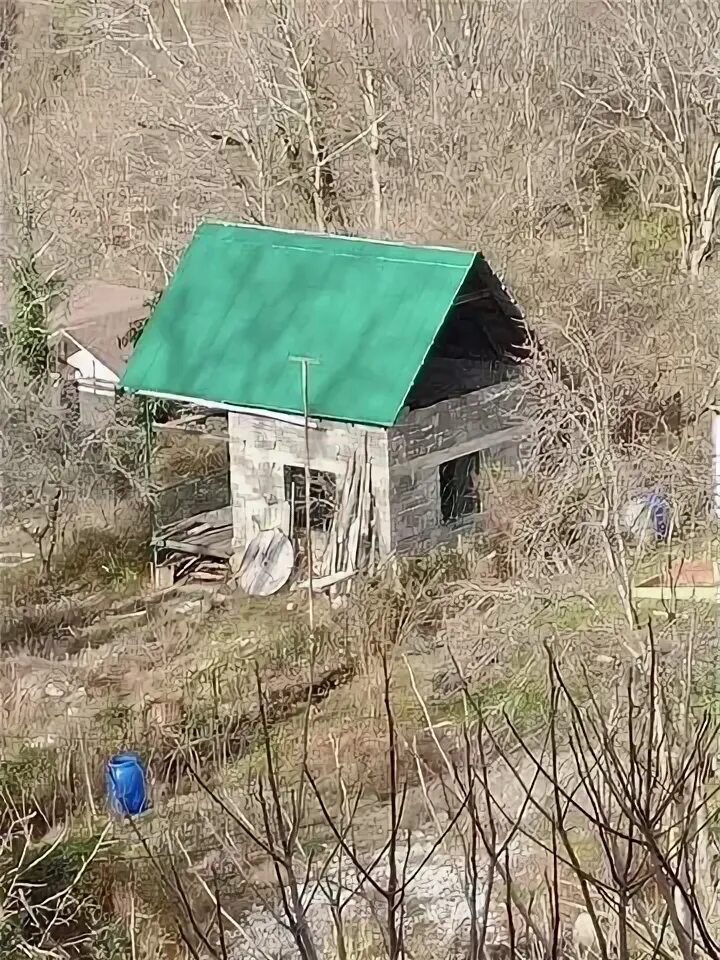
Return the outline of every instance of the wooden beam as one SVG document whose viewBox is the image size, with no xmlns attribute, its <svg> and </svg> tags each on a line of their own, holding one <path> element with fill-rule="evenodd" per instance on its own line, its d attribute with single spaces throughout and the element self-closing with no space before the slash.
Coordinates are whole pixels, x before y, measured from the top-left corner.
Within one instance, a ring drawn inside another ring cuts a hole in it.
<svg viewBox="0 0 720 960">
<path fill-rule="evenodd" d="M 482 435 L 468 441 L 440 450 L 434 450 L 420 456 L 398 463 L 390 463 L 390 473 L 394 476 L 408 475 L 421 468 L 437 467 L 446 462 L 476 452 L 484 451 L 503 444 L 515 441 L 520 441 L 528 436 L 529 428 L 523 425 Z M 397 431 L 402 432 L 402 424 Z"/>
<path fill-rule="evenodd" d="M 231 537 L 228 541 L 230 545 L 226 548 L 204 544 L 195 544 L 183 541 L 159 537 L 153 539 L 153 547 L 174 550 L 180 553 L 189 554 L 200 557 L 210 557 L 222 560 L 228 560 L 232 552 Z"/>
<path fill-rule="evenodd" d="M 165 424 L 154 424 L 154 430 L 158 433 L 176 433 L 185 436 L 195 436 L 210 440 L 221 442 L 229 442 L 229 432 L 218 433 L 181 425 L 172 422 Z"/>
</svg>

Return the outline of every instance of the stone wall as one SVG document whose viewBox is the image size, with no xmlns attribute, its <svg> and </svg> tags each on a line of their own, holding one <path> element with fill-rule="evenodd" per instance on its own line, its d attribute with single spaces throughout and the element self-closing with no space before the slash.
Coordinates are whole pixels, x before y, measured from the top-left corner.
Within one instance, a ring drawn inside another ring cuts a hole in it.
<svg viewBox="0 0 720 960">
<path fill-rule="evenodd" d="M 486 451 L 489 458 L 512 459 L 525 430 L 517 412 L 518 395 L 517 384 L 504 383 L 424 408 L 406 412 L 401 422 L 388 430 L 314 420 L 309 432 L 311 468 L 336 475 L 341 486 L 349 458 L 365 444 L 372 467 L 372 486 L 378 518 L 378 537 L 381 553 L 418 554 L 456 539 L 459 532 L 473 526 L 473 518 L 463 525 L 444 525 L 441 515 L 439 467 L 444 462 L 477 451 Z M 271 414 L 230 413 L 228 418 L 234 545 L 239 551 L 261 527 L 280 525 L 288 515 L 285 493 L 285 465 L 305 465 L 304 425 L 300 418 L 279 419 Z"/>
<path fill-rule="evenodd" d="M 304 466 L 306 457 L 304 424 L 300 418 L 278 418 L 270 414 L 229 413 L 228 426 L 230 441 L 230 472 L 233 512 L 234 546 L 240 549 L 252 538 L 259 526 L 274 525 L 272 518 L 282 513 L 285 502 L 284 466 L 289 465 Z M 326 421 L 312 421 L 309 433 L 309 445 L 311 469 L 335 474 L 342 483 L 348 461 L 365 443 L 372 470 L 372 487 L 378 518 L 378 537 L 383 552 L 389 549 L 390 539 L 389 491 L 387 434 L 384 430 Z"/>
<path fill-rule="evenodd" d="M 505 383 L 407 413 L 402 422 L 388 431 L 388 447 L 390 482 L 391 537 L 393 548 L 400 554 L 419 554 L 445 543 L 456 541 L 459 532 L 472 528 L 477 522 L 476 517 L 459 524 L 444 524 L 441 517 L 439 469 L 442 463 L 475 452 L 484 451 L 486 458 L 492 459 L 495 450 L 499 459 L 506 460 L 515 456 L 520 439 L 526 431 L 517 411 L 519 396 L 517 384 Z"/>
</svg>

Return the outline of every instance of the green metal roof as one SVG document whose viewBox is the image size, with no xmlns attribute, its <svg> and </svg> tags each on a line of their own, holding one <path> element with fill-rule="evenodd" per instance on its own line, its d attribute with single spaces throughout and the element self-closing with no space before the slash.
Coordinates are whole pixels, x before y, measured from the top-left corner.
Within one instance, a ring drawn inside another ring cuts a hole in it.
<svg viewBox="0 0 720 960">
<path fill-rule="evenodd" d="M 204 224 L 196 232 L 135 347 L 120 386 L 125 390 L 297 414 L 303 411 L 300 368 L 289 357 L 302 355 L 319 361 L 309 371 L 309 413 L 314 416 L 350 422 L 388 426 L 392 425 L 476 255 L 469 252 L 395 244 L 250 226 Z"/>
</svg>

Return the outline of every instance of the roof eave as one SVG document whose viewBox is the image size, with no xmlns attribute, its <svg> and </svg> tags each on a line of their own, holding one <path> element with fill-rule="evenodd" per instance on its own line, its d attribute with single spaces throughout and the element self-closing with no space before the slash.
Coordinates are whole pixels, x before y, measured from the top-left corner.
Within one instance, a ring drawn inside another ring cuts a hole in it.
<svg viewBox="0 0 720 960">
<path fill-rule="evenodd" d="M 119 386 L 120 392 L 132 394 L 150 399 L 158 399 L 191 404 L 211 409 L 235 413 L 257 415 L 286 422 L 304 424 L 305 419 L 302 413 L 296 411 L 280 410 L 272 410 L 267 408 L 255 407 L 180 395 L 156 391 L 144 390 L 140 388 L 129 388 L 121 382 Z M 323 422 L 340 423 L 352 426 L 360 426 L 367 429 L 380 430 L 384 431 L 395 425 L 395 421 L 391 423 L 374 423 L 313 414 L 309 414 L 308 423 L 316 428 L 321 428 Z"/>
</svg>

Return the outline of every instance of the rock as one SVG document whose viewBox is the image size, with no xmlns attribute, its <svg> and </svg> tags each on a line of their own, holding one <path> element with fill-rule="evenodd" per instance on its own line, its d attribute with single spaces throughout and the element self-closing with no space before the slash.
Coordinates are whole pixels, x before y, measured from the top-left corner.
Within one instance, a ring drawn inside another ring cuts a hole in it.
<svg viewBox="0 0 720 960">
<path fill-rule="evenodd" d="M 176 616 L 185 616 L 203 612 L 203 602 L 204 598 L 187 601 L 176 607 L 174 611 L 173 611 Z"/>
<path fill-rule="evenodd" d="M 66 692 L 65 688 L 60 686 L 61 685 L 53 680 L 49 680 L 45 686 L 45 692 L 46 696 L 54 698 L 59 698 L 64 696 Z"/>
<path fill-rule="evenodd" d="M 573 943 L 576 949 L 590 950 L 595 945 L 596 939 L 595 931 L 590 913 L 583 912 L 578 915 L 573 926 Z"/>
</svg>

